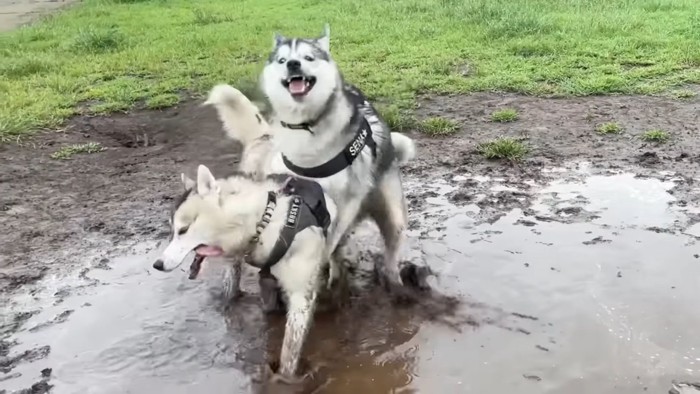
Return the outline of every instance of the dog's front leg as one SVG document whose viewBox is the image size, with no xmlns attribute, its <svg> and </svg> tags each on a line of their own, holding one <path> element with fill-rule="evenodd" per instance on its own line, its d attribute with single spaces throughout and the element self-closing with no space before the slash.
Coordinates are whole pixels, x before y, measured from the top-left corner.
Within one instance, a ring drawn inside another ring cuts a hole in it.
<svg viewBox="0 0 700 394">
<path fill-rule="evenodd" d="M 344 238 L 346 234 L 356 221 L 358 215 L 361 207 L 361 201 L 357 200 L 353 200 L 347 202 L 339 211 L 337 220 L 334 226 L 332 226 L 327 239 L 326 255 L 325 258 L 330 263 L 329 268 L 329 280 L 328 287 L 330 288 L 332 282 L 337 276 L 338 263 L 334 258 L 334 254 L 340 243 Z"/>
<path fill-rule="evenodd" d="M 242 275 L 242 262 L 240 258 L 236 257 L 227 257 L 223 272 L 222 284 L 223 286 L 223 294 L 227 302 L 231 302 L 240 295 L 240 283 Z"/>
<path fill-rule="evenodd" d="M 279 371 L 282 376 L 292 377 L 295 375 L 298 368 L 304 343 L 310 329 L 316 305 L 317 293 L 315 288 L 314 290 L 304 293 L 296 293 L 290 294 L 288 310 L 285 331 L 280 358 L 280 367 Z"/>
</svg>

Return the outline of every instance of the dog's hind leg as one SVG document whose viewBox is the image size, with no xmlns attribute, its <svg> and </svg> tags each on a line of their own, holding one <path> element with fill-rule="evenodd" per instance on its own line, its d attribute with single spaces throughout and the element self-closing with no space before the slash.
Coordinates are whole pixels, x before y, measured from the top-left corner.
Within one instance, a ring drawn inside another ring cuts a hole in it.
<svg viewBox="0 0 700 394">
<path fill-rule="evenodd" d="M 383 264 L 375 268 L 379 275 L 380 283 L 388 288 L 402 284 L 399 263 L 399 254 L 405 241 L 405 233 L 408 223 L 406 202 L 403 193 L 403 189 L 399 169 L 393 166 L 380 180 L 376 188 L 372 193 L 367 205 L 370 215 L 378 226 L 385 243 L 385 252 Z"/>
<path fill-rule="evenodd" d="M 348 199 L 347 203 L 342 206 L 338 211 L 338 217 L 335 226 L 332 226 L 328 234 L 327 245 L 327 253 L 326 257 L 327 261 L 332 261 L 333 257 L 333 254 L 346 236 L 351 227 L 356 223 L 358 215 L 361 210 L 362 204 L 361 200 L 353 199 Z"/>
<path fill-rule="evenodd" d="M 229 302 L 240 296 L 240 283 L 242 275 L 242 263 L 239 257 L 228 257 L 225 264 L 222 276 L 223 276 L 222 280 L 223 294 L 226 301 Z"/>
</svg>

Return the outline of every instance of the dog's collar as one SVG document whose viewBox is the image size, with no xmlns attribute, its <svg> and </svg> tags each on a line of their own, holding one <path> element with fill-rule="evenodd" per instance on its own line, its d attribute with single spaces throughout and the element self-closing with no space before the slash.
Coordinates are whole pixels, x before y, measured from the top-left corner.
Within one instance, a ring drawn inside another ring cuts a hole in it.
<svg viewBox="0 0 700 394">
<path fill-rule="evenodd" d="M 276 208 L 277 202 L 277 196 L 275 192 L 269 190 L 266 207 L 260 220 L 256 225 L 256 234 L 251 238 L 250 243 L 252 245 L 257 244 L 262 233 L 269 223 L 271 219 L 272 214 Z"/>
<path fill-rule="evenodd" d="M 280 123 L 282 127 L 294 130 L 305 130 L 312 134 L 314 134 L 312 130 L 311 131 L 311 127 L 315 126 L 316 122 L 311 122 L 313 123 L 308 122 L 296 124 L 292 124 L 281 121 L 280 122 Z"/>
<path fill-rule="evenodd" d="M 360 154 L 365 146 L 369 146 L 372 152 L 372 155 L 375 159 L 377 155 L 377 147 L 373 137 L 371 128 L 366 118 L 356 113 L 352 122 L 356 121 L 358 116 L 360 116 L 360 126 L 356 132 L 355 136 L 341 152 L 327 162 L 315 167 L 301 167 L 294 164 L 282 153 L 282 159 L 286 167 L 291 171 L 300 176 L 311 178 L 326 178 L 338 173 L 351 165 Z"/>
<path fill-rule="evenodd" d="M 314 135 L 312 128 L 316 126 L 320 120 L 324 118 L 328 114 L 332 108 L 335 101 L 335 95 L 332 95 L 327 101 L 319 115 L 313 120 L 306 122 L 295 124 L 288 123 L 283 121 L 280 121 L 281 126 L 293 130 L 305 130 Z"/>
</svg>

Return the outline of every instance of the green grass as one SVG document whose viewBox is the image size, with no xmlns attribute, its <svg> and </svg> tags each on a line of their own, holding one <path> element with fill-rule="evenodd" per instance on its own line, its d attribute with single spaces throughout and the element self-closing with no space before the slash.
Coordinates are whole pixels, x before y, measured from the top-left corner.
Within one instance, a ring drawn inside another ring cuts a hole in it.
<svg viewBox="0 0 700 394">
<path fill-rule="evenodd" d="M 417 122 L 412 113 L 408 110 L 400 108 L 396 106 L 385 106 L 378 109 L 381 113 L 385 121 L 392 131 L 397 132 L 404 132 L 412 130 L 417 127 Z"/>
<path fill-rule="evenodd" d="M 670 96 L 677 99 L 681 100 L 685 100 L 694 98 L 697 94 L 694 91 L 686 89 L 680 89 L 678 90 L 674 90 L 670 92 Z"/>
<path fill-rule="evenodd" d="M 491 114 L 491 120 L 494 122 L 512 122 L 518 120 L 518 114 L 517 110 L 513 109 L 503 109 L 495 111 Z"/>
<path fill-rule="evenodd" d="M 613 122 L 610 122 L 606 123 L 600 124 L 596 127 L 596 131 L 600 134 L 605 135 L 614 134 L 618 134 L 622 132 L 622 127 L 617 123 Z"/>
<path fill-rule="evenodd" d="M 491 141 L 480 144 L 477 148 L 478 152 L 483 155 L 487 159 L 491 160 L 498 159 L 503 159 L 511 161 L 517 161 L 522 159 L 527 154 L 528 150 L 527 146 L 522 142 L 516 139 L 508 137 L 500 137 Z"/>
<path fill-rule="evenodd" d="M 101 152 L 105 149 L 101 144 L 92 142 L 93 143 L 77 144 L 71 145 L 63 147 L 49 156 L 53 159 L 64 160 L 72 158 L 75 154 L 88 154 Z"/>
<path fill-rule="evenodd" d="M 360 0 L 332 1 L 309 0 L 86 0 L 61 13 L 52 15 L 32 26 L 0 35 L 0 139 L 9 140 L 33 130 L 56 127 L 77 112 L 96 113 L 127 110 L 134 107 L 161 107 L 191 95 L 203 94 L 218 81 L 236 85 L 255 79 L 271 46 L 273 30 L 291 35 L 318 36 L 325 22 L 330 22 L 332 52 L 348 80 L 359 85 L 369 97 L 400 112 L 411 110 L 419 93 L 460 93 L 478 91 L 505 91 L 539 95 L 580 95 L 622 93 L 662 93 L 681 86 L 700 82 L 700 12 L 696 0 Z M 393 119 L 404 122 L 401 115 Z"/>
<path fill-rule="evenodd" d="M 670 138 L 670 134 L 663 130 L 656 129 L 654 130 L 650 130 L 643 133 L 641 137 L 643 141 L 650 142 L 659 143 L 663 143 L 667 142 Z"/>
<path fill-rule="evenodd" d="M 434 136 L 443 136 L 455 134 L 458 130 L 458 123 L 452 120 L 444 118 L 438 117 L 431 117 L 421 121 L 418 127 L 421 132 L 427 135 Z"/>
</svg>

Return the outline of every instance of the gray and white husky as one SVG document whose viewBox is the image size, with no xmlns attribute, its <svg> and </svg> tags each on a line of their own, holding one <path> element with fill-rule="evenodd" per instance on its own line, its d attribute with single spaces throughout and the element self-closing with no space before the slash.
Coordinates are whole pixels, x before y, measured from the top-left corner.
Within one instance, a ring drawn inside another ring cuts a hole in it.
<svg viewBox="0 0 700 394">
<path fill-rule="evenodd" d="M 381 283 L 393 290 L 402 284 L 399 259 L 407 225 L 407 210 L 395 147 L 397 143 L 406 145 L 406 150 L 414 151 L 413 142 L 406 137 L 398 139 L 358 88 L 346 82 L 330 54 L 330 28 L 326 25 L 322 36 L 317 38 L 289 38 L 275 33 L 273 40 L 273 49 L 261 74 L 261 87 L 270 104 L 272 111 L 271 123 L 275 130 L 274 137 L 281 154 L 272 158 L 272 172 L 286 172 L 318 181 L 334 200 L 338 208 L 338 219 L 329 233 L 327 250 L 332 253 L 356 223 L 367 217 L 373 219 L 378 226 L 385 244 L 384 260 L 374 265 Z"/>
<path fill-rule="evenodd" d="M 204 104 L 214 106 L 229 138 L 238 141 L 243 147 L 242 155 L 238 169 L 254 179 L 262 180 L 270 174 L 274 173 L 273 166 L 281 154 L 277 141 L 280 130 L 265 120 L 258 107 L 239 90 L 229 85 L 222 84 L 214 87 L 210 92 Z M 398 133 L 392 133 L 392 142 L 394 146 L 395 160 L 395 165 L 400 166 L 411 160 L 415 154 L 414 142 L 408 137 Z M 330 259 L 328 288 L 344 268 L 337 259 Z M 353 258 L 347 256 L 351 247 L 341 251 L 336 250 L 336 257 L 341 257 L 340 260 L 348 260 L 352 262 Z M 264 304 L 267 310 L 273 309 L 271 304 Z M 225 288 L 227 294 L 234 294 L 229 289 Z M 292 171 L 286 170 L 287 174 L 294 175 Z M 234 266 L 225 266 L 225 269 L 230 269 Z"/>
<path fill-rule="evenodd" d="M 285 176 L 269 176 L 262 180 L 253 179 L 249 174 L 239 173 L 224 179 L 216 179 L 207 167 L 199 165 L 196 182 L 182 175 L 185 191 L 174 207 L 171 219 L 171 239 L 161 256 L 152 266 L 159 271 L 171 271 L 180 266 L 186 258 L 194 252 L 194 260 L 190 268 L 190 278 L 194 279 L 204 258 L 246 256 L 246 262 L 274 276 L 282 291 L 287 309 L 287 317 L 280 359 L 279 373 L 284 377 L 293 377 L 297 370 L 304 342 L 311 326 L 319 292 L 322 287 L 327 270 L 326 249 L 327 228 L 335 223 L 337 212 L 335 205 L 318 184 L 312 182 L 302 183 Z M 241 278 L 240 259 L 234 259 L 233 274 L 227 287 L 237 293 Z"/>
</svg>

